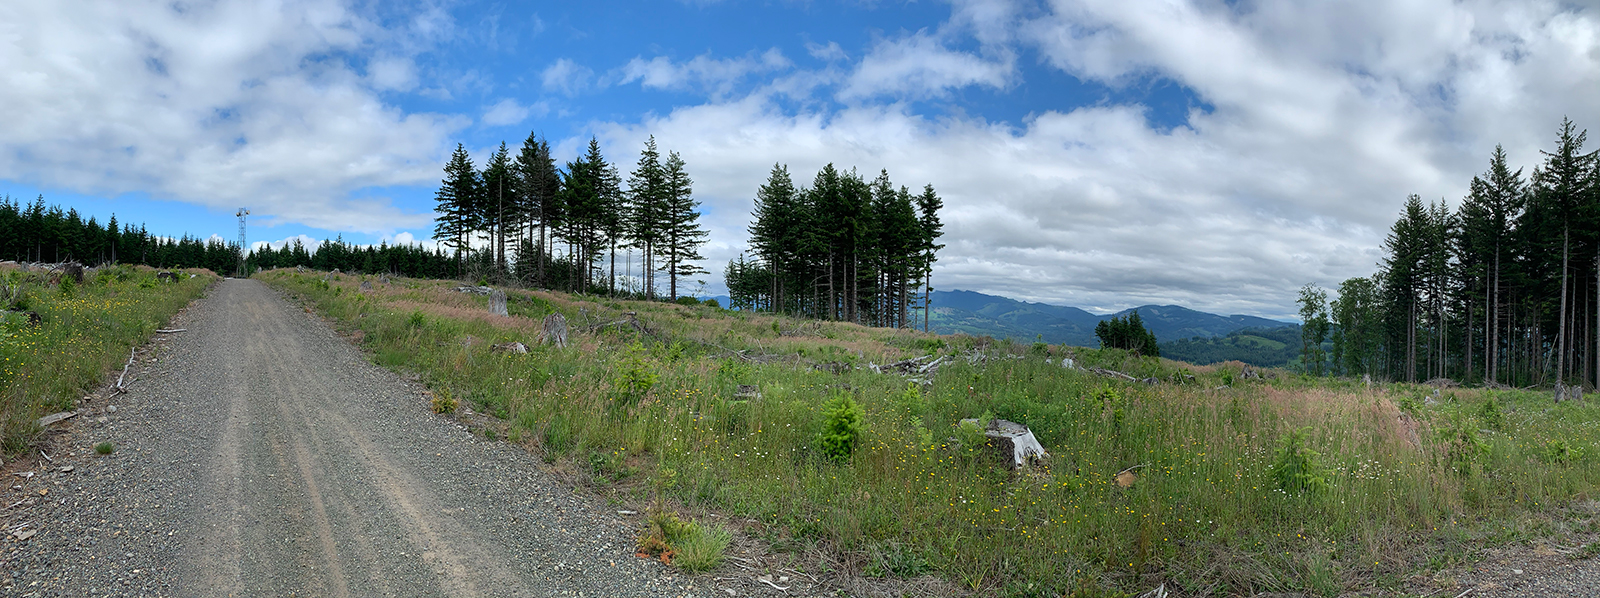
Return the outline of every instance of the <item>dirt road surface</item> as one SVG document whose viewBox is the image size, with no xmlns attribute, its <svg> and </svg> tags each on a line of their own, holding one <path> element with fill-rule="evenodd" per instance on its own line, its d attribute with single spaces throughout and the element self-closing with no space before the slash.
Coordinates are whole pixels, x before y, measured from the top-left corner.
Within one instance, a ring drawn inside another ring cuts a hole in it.
<svg viewBox="0 0 1600 598">
<path fill-rule="evenodd" d="M 155 350 L 133 367 L 131 393 L 89 402 L 40 475 L 7 480 L 6 505 L 24 497 L 31 502 L 5 513 L 8 528 L 37 530 L 31 538 L 0 543 L 0 593 L 5 596 L 636 596 L 725 595 L 658 564 L 632 556 L 634 523 L 592 498 L 581 497 L 540 471 L 527 451 L 477 438 L 458 424 L 429 414 L 419 388 L 370 363 L 326 325 L 255 280 L 222 281 L 173 323 L 186 332 L 162 336 Z M 100 442 L 115 442 L 114 454 L 94 455 L 91 447 Z"/>
</svg>

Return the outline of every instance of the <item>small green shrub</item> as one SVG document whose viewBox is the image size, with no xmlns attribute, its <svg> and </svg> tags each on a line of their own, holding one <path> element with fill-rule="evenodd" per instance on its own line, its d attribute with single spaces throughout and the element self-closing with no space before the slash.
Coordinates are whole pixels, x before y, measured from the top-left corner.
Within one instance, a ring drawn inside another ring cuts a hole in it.
<svg viewBox="0 0 1600 598">
<path fill-rule="evenodd" d="M 1539 453 L 1541 458 L 1547 463 L 1564 464 L 1581 459 L 1584 453 L 1581 447 L 1571 445 L 1560 439 L 1554 439 L 1547 442 Z"/>
<path fill-rule="evenodd" d="M 982 445 L 988 441 L 985 432 L 985 427 L 994 418 L 986 412 L 983 416 L 970 420 L 962 420 L 955 425 L 955 438 L 961 447 L 970 448 Z"/>
<path fill-rule="evenodd" d="M 1494 398 L 1490 397 L 1486 402 L 1481 405 L 1476 414 L 1478 418 L 1486 428 L 1497 431 L 1505 431 L 1505 413 Z"/>
<path fill-rule="evenodd" d="M 94 449 L 97 454 L 104 455 L 111 455 L 115 450 L 115 445 L 110 442 L 102 442 L 95 445 Z"/>
<path fill-rule="evenodd" d="M 714 298 L 709 298 L 704 300 L 702 304 L 709 307 L 717 309 L 722 309 L 719 301 Z"/>
<path fill-rule="evenodd" d="M 645 351 L 640 343 L 634 342 L 627 350 L 613 382 L 616 399 L 624 405 L 631 406 L 640 402 L 658 382 L 659 375 L 645 358 Z"/>
<path fill-rule="evenodd" d="M 71 298 L 75 296 L 77 286 L 70 277 L 63 276 L 60 281 L 58 288 L 60 295 L 65 298 Z"/>
<path fill-rule="evenodd" d="M 1269 473 L 1281 490 L 1291 494 L 1303 494 L 1319 492 L 1327 486 L 1328 471 L 1319 461 L 1321 454 L 1308 447 L 1309 426 L 1290 432 L 1284 439 L 1270 468 Z"/>
<path fill-rule="evenodd" d="M 407 326 L 414 328 L 421 328 L 425 323 L 425 315 L 419 310 L 417 310 L 412 312 L 407 321 Z"/>
<path fill-rule="evenodd" d="M 849 395 L 839 395 L 824 404 L 824 424 L 820 439 L 821 452 L 825 458 L 836 463 L 841 463 L 849 460 L 861 433 L 864 415 L 864 409 Z"/>
<path fill-rule="evenodd" d="M 440 388 L 430 402 L 433 412 L 437 414 L 445 414 L 454 413 L 459 405 L 459 401 L 452 396 L 448 390 Z"/>
<path fill-rule="evenodd" d="M 1444 457 L 1448 466 L 1459 475 L 1465 477 L 1471 475 L 1482 456 L 1487 455 L 1488 447 L 1478 435 L 1477 426 L 1469 419 L 1458 412 L 1452 412 L 1439 431 L 1438 436 L 1444 450 Z"/>
<path fill-rule="evenodd" d="M 691 306 L 701 305 L 700 303 L 696 298 L 688 296 L 682 296 L 676 299 L 676 303 L 680 305 Z"/>
</svg>

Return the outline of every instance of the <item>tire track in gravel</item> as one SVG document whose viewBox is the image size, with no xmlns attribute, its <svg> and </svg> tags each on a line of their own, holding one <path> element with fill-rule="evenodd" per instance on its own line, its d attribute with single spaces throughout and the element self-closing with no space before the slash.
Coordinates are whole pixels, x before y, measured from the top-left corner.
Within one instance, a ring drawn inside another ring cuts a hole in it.
<svg viewBox="0 0 1600 598">
<path fill-rule="evenodd" d="M 524 449 L 478 439 L 460 425 L 429 413 L 420 389 L 373 365 L 317 318 L 295 307 L 257 281 L 228 279 L 179 317 L 188 331 L 161 342 L 139 369 L 130 393 L 115 399 L 122 407 L 99 418 L 82 417 L 67 439 L 76 471 L 54 473 L 55 495 L 28 515 L 40 520 L 40 534 L 0 555 L 0 594 L 24 596 L 605 596 L 707 596 L 716 590 L 632 554 L 632 523 L 548 477 Z M 97 458 L 86 448 L 104 438 L 117 441 L 117 453 Z"/>
</svg>

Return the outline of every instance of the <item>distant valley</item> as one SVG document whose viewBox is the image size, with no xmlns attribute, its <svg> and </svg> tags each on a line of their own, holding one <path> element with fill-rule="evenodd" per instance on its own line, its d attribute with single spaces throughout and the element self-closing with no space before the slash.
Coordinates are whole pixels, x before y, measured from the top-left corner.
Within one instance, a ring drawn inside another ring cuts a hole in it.
<svg viewBox="0 0 1600 598">
<path fill-rule="evenodd" d="M 1099 345 L 1094 333 L 1098 322 L 1136 312 L 1161 344 L 1162 356 L 1199 364 L 1236 360 L 1263 366 L 1285 365 L 1298 357 L 1299 324 L 1245 315 L 1217 315 L 1173 305 L 1146 305 L 1110 314 L 1098 315 L 1079 308 L 1027 302 L 970 291 L 934 291 L 930 326 L 939 334 L 963 333 L 1021 340 L 1041 340 L 1047 343 L 1094 347 Z"/>
</svg>

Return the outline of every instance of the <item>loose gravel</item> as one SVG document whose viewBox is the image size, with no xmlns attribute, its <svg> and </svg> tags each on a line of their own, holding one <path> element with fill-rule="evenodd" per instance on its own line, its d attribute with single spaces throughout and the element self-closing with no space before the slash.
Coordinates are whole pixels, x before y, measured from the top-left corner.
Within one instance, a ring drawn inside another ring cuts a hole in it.
<svg viewBox="0 0 1600 598">
<path fill-rule="evenodd" d="M 0 595 L 26 596 L 727 596 L 711 577 L 690 577 L 632 554 L 636 522 L 550 478 L 523 449 L 478 438 L 459 423 L 430 414 L 421 389 L 372 364 L 315 316 L 292 306 L 258 281 L 223 280 L 170 324 L 187 332 L 160 336 L 135 365 L 128 394 L 89 400 L 52 445 L 60 453 L 32 463 L 33 476 L 8 475 L 4 493 L 6 535 L 0 545 Z M 92 447 L 99 442 L 114 442 L 115 452 L 97 456 Z"/>
</svg>

